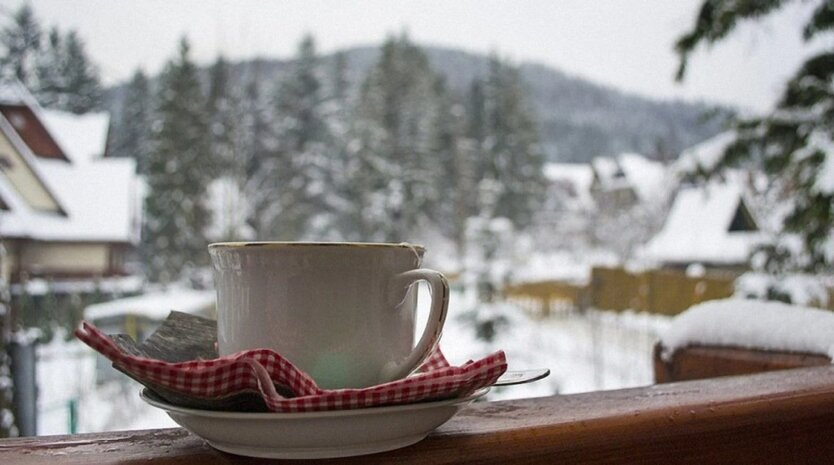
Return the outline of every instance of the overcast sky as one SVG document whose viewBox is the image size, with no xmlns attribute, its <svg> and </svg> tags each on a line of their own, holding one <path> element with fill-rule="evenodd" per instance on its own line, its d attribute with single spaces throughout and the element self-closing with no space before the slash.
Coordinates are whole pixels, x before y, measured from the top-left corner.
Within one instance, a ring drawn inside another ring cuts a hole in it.
<svg viewBox="0 0 834 465">
<path fill-rule="evenodd" d="M 672 80 L 677 63 L 672 49 L 675 38 L 692 24 L 700 0 L 504 0 L 432 0 L 416 1 L 394 0 L 330 1 L 308 0 L 72 0 L 30 0 L 36 14 L 46 26 L 57 25 L 61 30 L 78 29 L 106 84 L 126 79 L 139 66 L 153 74 L 175 53 L 178 38 L 186 34 L 192 42 L 194 58 L 203 65 L 212 62 L 219 52 L 234 60 L 257 57 L 290 58 L 303 32 L 313 33 L 322 53 L 357 45 L 380 44 L 387 34 L 406 30 L 417 43 L 456 47 L 475 52 L 496 51 L 518 62 L 538 62 L 627 91 L 655 97 L 674 97 L 725 103 L 756 110 L 769 109 L 784 83 L 807 53 L 800 39 L 800 26 L 811 11 L 806 3 L 794 6 L 763 23 L 740 28 L 727 42 L 695 54 L 685 83 L 677 84 Z M 21 0 L 4 0 L 0 12 L 2 22 L 22 4 Z"/>
</svg>

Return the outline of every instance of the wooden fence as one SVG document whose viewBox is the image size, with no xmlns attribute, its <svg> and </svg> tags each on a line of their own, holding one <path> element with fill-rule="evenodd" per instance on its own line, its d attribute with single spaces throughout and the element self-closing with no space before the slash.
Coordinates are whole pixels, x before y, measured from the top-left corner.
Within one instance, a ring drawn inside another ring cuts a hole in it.
<svg viewBox="0 0 834 465">
<path fill-rule="evenodd" d="M 516 284 L 505 287 L 505 296 L 533 314 L 544 317 L 559 309 L 583 309 L 591 307 L 599 309 L 619 311 L 628 309 L 666 315 L 675 315 L 695 304 L 709 300 L 729 297 L 733 294 L 735 274 L 710 274 L 700 277 L 690 277 L 681 271 L 671 270 L 651 270 L 639 272 L 630 272 L 624 269 L 596 267 L 592 271 L 590 283 L 586 286 L 556 281 Z"/>
</svg>

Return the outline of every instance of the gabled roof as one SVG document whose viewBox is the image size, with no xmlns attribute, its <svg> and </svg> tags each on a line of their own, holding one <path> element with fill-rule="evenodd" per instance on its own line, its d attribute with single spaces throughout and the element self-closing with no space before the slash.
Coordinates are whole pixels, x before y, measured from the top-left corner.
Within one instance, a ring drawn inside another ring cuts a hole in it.
<svg viewBox="0 0 834 465">
<path fill-rule="evenodd" d="M 0 137 L 3 143 L 8 142 L 13 154 L 2 153 L 4 165 L 0 169 L 12 185 L 23 182 L 29 186 L 28 196 L 22 196 L 33 209 L 40 210 L 47 210 L 53 213 L 64 214 L 65 212 L 62 204 L 51 187 L 45 180 L 37 162 L 37 158 L 21 138 L 12 125 L 5 117 L 0 114 Z"/>
<path fill-rule="evenodd" d="M 18 189 L 0 169 L 0 195 L 9 208 L 0 212 L 0 236 L 26 238 L 37 240 L 65 242 L 102 242 L 135 243 L 138 238 L 138 219 L 137 201 L 139 183 L 135 173 L 135 161 L 131 159 L 100 158 L 104 151 L 108 121 L 107 114 L 78 115 L 38 109 L 31 113 L 42 119 L 59 146 L 68 148 L 71 159 L 60 159 L 36 157 L 7 119 L 0 113 L 0 131 L 7 135 L 13 146 L 36 177 L 60 205 L 63 215 L 35 209 L 24 200 Z M 0 85 L 0 100 L 10 92 L 13 97 L 19 95 Z"/>
<path fill-rule="evenodd" d="M 719 182 L 715 181 L 704 186 L 683 188 L 678 193 L 662 229 L 656 236 L 647 243 L 642 252 L 644 258 L 670 264 L 703 263 L 734 265 L 747 263 L 754 246 L 761 242 L 763 236 L 757 231 L 750 231 L 751 227 L 757 229 L 756 223 L 745 204 L 743 193 L 740 183 L 732 181 Z"/>
<path fill-rule="evenodd" d="M 672 166 L 672 171 L 679 177 L 684 177 L 689 174 L 693 174 L 703 171 L 707 172 L 713 170 L 720 160 L 725 150 L 735 140 L 736 136 L 735 131 L 725 131 L 701 142 L 684 150 Z"/>
<path fill-rule="evenodd" d="M 85 163 L 105 156 L 106 147 L 110 121 L 110 115 L 105 112 L 88 113 L 79 115 L 61 111 L 49 110 L 42 110 L 41 117 L 45 126 L 60 142 L 66 155 L 72 163 Z"/>
<path fill-rule="evenodd" d="M 43 110 L 28 90 L 16 79 L 5 78 L 0 80 L 0 113 L 9 121 L 32 152 L 39 157 L 69 161 L 63 149 L 54 136 L 43 123 Z"/>
<path fill-rule="evenodd" d="M 598 157 L 592 161 L 596 188 L 603 190 L 612 190 L 630 187 L 641 201 L 651 200 L 663 194 L 666 183 L 666 170 L 663 164 L 649 159 L 637 153 L 622 153 L 614 158 Z"/>
<path fill-rule="evenodd" d="M 590 193 L 590 187 L 594 176 L 592 167 L 588 164 L 568 163 L 547 163 L 544 167 L 545 178 L 552 184 L 556 184 L 568 187 L 570 195 L 578 204 L 577 206 L 588 206 L 592 204 L 592 199 Z"/>
</svg>

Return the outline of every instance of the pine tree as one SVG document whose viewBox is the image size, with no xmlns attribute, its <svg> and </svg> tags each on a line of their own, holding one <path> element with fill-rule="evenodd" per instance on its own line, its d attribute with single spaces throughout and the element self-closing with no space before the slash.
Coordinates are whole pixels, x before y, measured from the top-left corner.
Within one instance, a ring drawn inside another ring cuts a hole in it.
<svg viewBox="0 0 834 465">
<path fill-rule="evenodd" d="M 436 128 L 430 123 L 435 119 L 439 98 L 436 93 L 437 76 L 422 51 L 411 43 L 406 36 L 388 39 L 383 46 L 380 58 L 361 86 L 357 114 L 356 141 L 348 172 L 356 186 L 356 197 L 352 199 L 357 207 L 356 214 L 360 232 L 368 239 L 391 241 L 402 241 L 414 236 L 417 226 L 430 209 L 440 168 L 432 151 Z"/>
<path fill-rule="evenodd" d="M 240 125 L 239 134 L 241 151 L 234 168 L 247 211 L 245 216 L 247 225 L 255 239 L 264 240 L 274 239 L 271 228 L 280 213 L 278 178 L 280 167 L 276 137 L 273 130 L 273 119 L 268 99 L 263 94 L 262 90 L 260 61 L 255 61 L 252 67 L 250 79 L 245 88 L 240 107 L 240 115 L 238 119 Z"/>
<path fill-rule="evenodd" d="M 476 153 L 479 158 L 476 170 L 478 178 L 496 181 L 501 189 L 495 209 L 495 215 L 510 219 L 518 229 L 523 229 L 531 223 L 534 214 L 539 208 L 544 193 L 545 183 L 543 172 L 544 156 L 539 144 L 538 131 L 531 112 L 527 106 L 522 82 L 517 69 L 493 55 L 489 62 L 488 74 L 483 82 L 472 86 L 470 95 L 468 132 L 476 144 Z"/>
<path fill-rule="evenodd" d="M 250 136 L 242 133 L 246 127 L 246 115 L 242 110 L 243 100 L 242 89 L 231 80 L 230 64 L 220 55 L 209 70 L 209 87 L 206 112 L 210 121 L 211 146 L 217 179 L 212 183 L 211 189 L 214 200 L 212 215 L 214 219 L 213 240 L 242 240 L 250 237 L 246 227 L 246 216 L 243 187 L 246 183 L 242 164 L 245 151 L 252 142 L 246 139 Z"/>
<path fill-rule="evenodd" d="M 216 175 L 229 168 L 237 156 L 238 148 L 235 144 L 237 125 L 235 112 L 237 103 L 231 87 L 228 62 L 220 55 L 209 70 L 209 91 L 207 99 L 206 111 L 210 121 L 211 147 L 214 154 L 212 158 L 218 165 L 214 167 Z"/>
<path fill-rule="evenodd" d="M 41 35 L 41 29 L 32 9 L 28 4 L 24 4 L 14 15 L 12 24 L 7 26 L 0 31 L 0 42 L 5 50 L 0 60 L 0 70 L 5 74 L 11 74 L 23 83 L 26 87 L 32 88 L 34 81 L 34 60 L 40 49 Z"/>
<path fill-rule="evenodd" d="M 40 52 L 36 57 L 35 73 L 37 77 L 37 86 L 32 90 L 40 104 L 48 108 L 59 108 L 65 104 L 65 92 L 67 85 L 63 61 L 64 57 L 62 36 L 57 28 L 53 27 L 49 32 L 46 42 Z"/>
<path fill-rule="evenodd" d="M 316 214 L 323 214 L 322 209 L 325 204 L 323 197 L 329 188 L 327 167 L 329 154 L 327 148 L 329 135 L 325 116 L 323 89 L 318 73 L 318 59 L 313 38 L 307 35 L 300 43 L 297 56 L 288 74 L 282 81 L 276 94 L 276 130 L 278 139 L 281 143 L 280 154 L 281 165 L 278 174 L 279 199 L 281 212 L 272 228 L 277 238 L 287 240 L 299 240 L 304 238 L 310 228 L 310 223 Z"/>
<path fill-rule="evenodd" d="M 356 214 L 351 199 L 358 195 L 352 182 L 352 177 L 348 175 L 350 155 L 350 143 L 353 129 L 352 122 L 352 101 L 349 94 L 351 86 L 348 77 L 348 62 L 344 52 L 339 52 L 332 58 L 332 68 L 325 108 L 326 119 L 329 141 L 327 150 L 329 154 L 326 170 L 328 174 L 328 182 L 331 187 L 325 195 L 325 207 L 332 215 L 330 229 L 327 233 L 317 232 L 320 237 L 335 240 L 362 240 L 355 222 Z"/>
<path fill-rule="evenodd" d="M 434 222 L 445 236 L 452 239 L 462 257 L 465 246 L 465 232 L 466 220 L 477 213 L 477 182 L 475 170 L 476 162 L 471 143 L 465 143 L 466 124 L 464 106 L 453 100 L 445 84 L 445 79 L 439 78 L 435 85 L 435 92 L 440 100 L 431 125 L 435 128 L 432 152 L 435 153 L 440 167 L 436 191 L 431 200 L 431 211 Z"/>
<path fill-rule="evenodd" d="M 131 157 L 137 161 L 137 172 L 142 175 L 147 175 L 153 134 L 151 126 L 152 116 L 150 86 L 147 78 L 141 69 L 137 69 L 126 87 L 124 99 L 114 126 L 113 142 L 109 152 L 112 157 Z"/>
<path fill-rule="evenodd" d="M 207 263 L 205 232 L 211 218 L 206 202 L 209 179 L 205 167 L 211 166 L 209 140 L 209 124 L 205 112 L 206 104 L 198 79 L 196 66 L 190 61 L 188 41 L 182 38 L 177 58 L 168 62 L 160 77 L 156 100 L 157 130 L 154 135 L 154 148 L 149 159 L 147 180 L 148 192 L 145 202 L 145 222 L 143 230 L 143 243 L 149 277 L 155 281 L 167 282 L 178 279 L 188 268 Z"/>
<path fill-rule="evenodd" d="M 97 68 L 91 62 L 86 54 L 83 43 L 75 31 L 71 31 L 63 37 L 54 26 L 50 31 L 46 43 L 35 57 L 34 75 L 30 87 L 40 104 L 48 108 L 58 109 L 80 114 L 101 108 L 103 91 L 99 81 Z"/>
<path fill-rule="evenodd" d="M 86 54 L 83 42 L 78 36 L 76 31 L 69 31 L 64 40 L 64 48 L 63 71 L 66 82 L 66 104 L 59 108 L 78 114 L 85 113 L 100 108 L 102 101 L 103 92 L 100 83 L 97 69 L 90 61 Z"/>
<path fill-rule="evenodd" d="M 808 58 L 789 81 L 773 112 L 763 117 L 736 120 L 736 141 L 727 148 L 721 161 L 714 167 L 708 167 L 703 174 L 716 175 L 726 168 L 747 164 L 762 168 L 769 177 L 771 189 L 786 202 L 790 210 L 782 221 L 784 230 L 801 238 L 805 250 L 798 254 L 777 242 L 765 250 L 775 269 L 785 267 L 813 272 L 834 271 L 834 150 L 834 77 L 834 51 L 829 45 Z M 690 54 L 700 45 L 721 42 L 740 22 L 756 20 L 776 11 L 789 2 L 782 0 L 755 1 L 705 0 L 698 13 L 693 29 L 680 37 L 675 47 L 681 59 L 677 79 L 683 79 Z M 834 10 L 828 0 L 820 0 L 803 31 L 805 41 L 834 36 Z"/>
</svg>

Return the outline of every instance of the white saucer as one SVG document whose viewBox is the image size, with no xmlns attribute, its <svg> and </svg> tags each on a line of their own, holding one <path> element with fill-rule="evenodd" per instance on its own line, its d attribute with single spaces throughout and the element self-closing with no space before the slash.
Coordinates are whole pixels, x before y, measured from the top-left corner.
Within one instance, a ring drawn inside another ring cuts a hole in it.
<svg viewBox="0 0 834 465">
<path fill-rule="evenodd" d="M 401 448 L 418 442 L 457 413 L 461 408 L 488 392 L 489 388 L 481 390 L 466 398 L 392 406 L 348 410 L 299 413 L 254 413 L 209 411 L 178 407 L 149 396 L 143 391 L 140 397 L 147 403 L 163 410 L 177 423 L 189 431 L 207 441 L 212 447 L 233 454 L 253 457 L 291 459 L 333 458 L 369 454 Z"/>
</svg>

